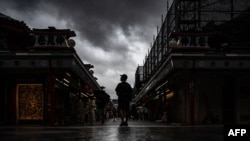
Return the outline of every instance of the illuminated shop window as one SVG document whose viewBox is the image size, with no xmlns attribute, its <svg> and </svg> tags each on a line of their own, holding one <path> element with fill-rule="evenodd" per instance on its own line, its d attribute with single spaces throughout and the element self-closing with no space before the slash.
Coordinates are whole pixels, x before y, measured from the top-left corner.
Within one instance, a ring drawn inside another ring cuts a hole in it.
<svg viewBox="0 0 250 141">
<path fill-rule="evenodd" d="M 41 84 L 18 84 L 17 87 L 17 119 L 22 120 L 42 120 L 43 118 L 43 93 L 44 95 L 43 89 L 43 85 Z"/>
</svg>

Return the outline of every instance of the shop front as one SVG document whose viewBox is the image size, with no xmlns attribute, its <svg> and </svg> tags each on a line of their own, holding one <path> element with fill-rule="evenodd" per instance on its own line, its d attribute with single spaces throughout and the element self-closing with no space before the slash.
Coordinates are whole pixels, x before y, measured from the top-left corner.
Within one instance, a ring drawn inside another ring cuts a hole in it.
<svg viewBox="0 0 250 141">
<path fill-rule="evenodd" d="M 145 95 L 151 95 L 150 100 L 145 102 L 152 102 L 152 108 L 151 112 L 159 111 L 157 115 L 157 120 L 166 110 L 168 122 L 193 125 L 198 124 L 250 124 L 250 117 L 249 106 L 250 95 L 249 97 L 250 90 L 247 86 L 249 83 L 250 58 L 249 39 L 248 35 L 249 31 L 249 15 L 244 13 L 249 13 L 249 3 L 232 1 L 211 3 L 211 1 L 195 1 L 177 0 L 172 2 L 169 8 L 165 18 L 162 22 L 161 28 L 157 31 L 158 35 L 154 39 L 153 44 L 145 58 L 143 66 L 142 81 L 137 81 L 146 84 L 141 86 L 137 84 L 139 92 L 136 94 L 135 101 L 143 105 Z M 168 88 L 170 92 L 161 94 L 164 87 Z M 170 86 L 165 85 L 164 82 L 168 82 Z M 168 101 L 166 97 L 171 97 Z M 204 8 L 200 5 L 206 5 Z"/>
<path fill-rule="evenodd" d="M 162 120 L 165 112 L 166 116 L 167 122 L 171 123 L 190 124 L 192 125 L 197 124 L 234 124 L 232 123 L 246 124 L 250 123 L 249 112 L 246 107 L 249 107 L 249 95 L 250 89 L 246 86 L 249 82 L 249 71 L 250 67 L 249 60 L 250 55 L 246 54 L 242 55 L 238 54 L 231 54 L 229 53 L 225 55 L 218 54 L 211 56 L 205 55 L 208 54 L 203 52 L 197 53 L 172 53 L 169 58 L 149 82 L 145 86 L 141 91 L 136 99 L 138 103 L 145 104 L 147 103 L 151 105 L 151 114 L 153 114 L 152 120 Z M 150 99 L 145 102 L 142 98 L 149 93 L 151 93 Z"/>
<path fill-rule="evenodd" d="M 89 97 L 86 93 L 103 90 L 101 88 L 92 74 L 77 54 L 74 48 L 75 42 L 70 38 L 75 36 L 75 32 L 68 29 L 57 29 L 53 27 L 49 27 L 48 29 L 30 29 L 22 22 L 17 21 L 8 17 L 3 18 L 3 15 L 0 19 L 2 21 L 0 25 L 1 34 L 0 47 L 0 68 L 1 72 L 0 77 L 0 104 L 0 124 L 6 125 L 27 124 L 59 125 L 72 124 L 77 123 L 77 103 L 79 100 L 83 101 Z"/>
</svg>

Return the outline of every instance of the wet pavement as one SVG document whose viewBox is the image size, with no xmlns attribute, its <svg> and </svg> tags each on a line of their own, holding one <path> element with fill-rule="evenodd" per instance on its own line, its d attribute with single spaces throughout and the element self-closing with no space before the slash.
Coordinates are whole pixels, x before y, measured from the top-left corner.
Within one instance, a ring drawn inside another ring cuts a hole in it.
<svg viewBox="0 0 250 141">
<path fill-rule="evenodd" d="M 129 126 L 127 127 L 122 126 L 122 127 L 119 126 L 120 122 L 118 121 L 108 120 L 110 121 L 106 121 L 104 125 L 97 123 L 93 126 L 86 125 L 82 126 L 59 126 L 55 127 L 33 126 L 24 126 L 6 127 L 0 126 L 0 141 L 223 141 L 223 126 L 213 125 L 203 126 L 182 126 L 177 124 L 173 124 L 169 125 L 165 123 L 161 123 L 144 121 L 129 121 Z"/>
</svg>

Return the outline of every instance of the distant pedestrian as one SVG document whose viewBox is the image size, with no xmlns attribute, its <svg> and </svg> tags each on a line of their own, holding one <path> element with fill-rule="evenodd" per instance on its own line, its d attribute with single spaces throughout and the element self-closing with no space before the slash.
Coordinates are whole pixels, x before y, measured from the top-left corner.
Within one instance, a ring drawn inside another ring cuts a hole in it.
<svg viewBox="0 0 250 141">
<path fill-rule="evenodd" d="M 120 126 L 128 126 L 128 118 L 129 114 L 130 102 L 132 98 L 132 89 L 129 83 L 126 82 L 127 78 L 127 76 L 126 74 L 122 74 L 120 79 L 121 81 L 117 86 L 115 90 L 118 97 L 118 111 L 120 112 L 121 122 Z"/>
<path fill-rule="evenodd" d="M 91 121 L 90 119 L 91 125 L 95 125 L 94 124 L 96 120 L 95 111 L 96 113 L 96 104 L 95 97 L 91 97 L 91 103 L 90 107 Z"/>
<path fill-rule="evenodd" d="M 116 121 L 117 115 L 117 111 L 115 107 L 112 108 L 112 114 L 113 112 L 112 116 L 113 114 L 113 121 Z"/>
<path fill-rule="evenodd" d="M 143 116 L 144 120 L 148 120 L 148 109 L 145 105 L 143 109 Z"/>
<path fill-rule="evenodd" d="M 143 108 L 144 110 L 143 106 L 139 106 L 138 109 L 139 120 L 143 121 L 144 119 L 144 117 Z"/>
<path fill-rule="evenodd" d="M 105 101 L 100 99 L 101 98 L 96 98 L 96 106 L 97 108 L 96 109 L 98 114 L 98 118 L 100 122 L 101 120 L 101 124 L 105 124 L 104 123 L 106 117 L 105 116 L 105 109 L 106 105 Z"/>
</svg>

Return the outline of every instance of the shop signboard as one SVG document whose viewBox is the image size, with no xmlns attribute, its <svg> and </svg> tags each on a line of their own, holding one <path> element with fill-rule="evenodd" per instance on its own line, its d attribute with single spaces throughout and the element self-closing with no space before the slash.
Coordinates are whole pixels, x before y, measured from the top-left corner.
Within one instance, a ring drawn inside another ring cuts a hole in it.
<svg viewBox="0 0 250 141">
<path fill-rule="evenodd" d="M 67 47 L 65 40 L 66 40 L 66 35 L 34 35 L 35 41 L 35 45 L 33 46 L 38 47 L 43 47 L 47 46 L 58 47 Z"/>
<path fill-rule="evenodd" d="M 49 29 L 34 29 L 32 30 L 30 35 L 32 36 L 33 40 L 33 44 L 27 48 L 37 49 L 35 48 L 57 48 L 62 49 L 69 48 L 73 48 L 75 44 L 75 41 L 71 39 L 69 39 L 70 37 L 75 36 L 75 33 L 72 31 L 65 29 L 57 29 L 53 27 L 49 27 Z"/>
<path fill-rule="evenodd" d="M 215 33 L 186 33 L 178 32 L 174 32 L 170 34 L 170 38 L 172 38 L 176 40 L 177 46 L 178 47 L 202 47 L 207 48 L 211 47 L 211 43 L 213 39 L 213 38 L 215 35 Z"/>
</svg>

